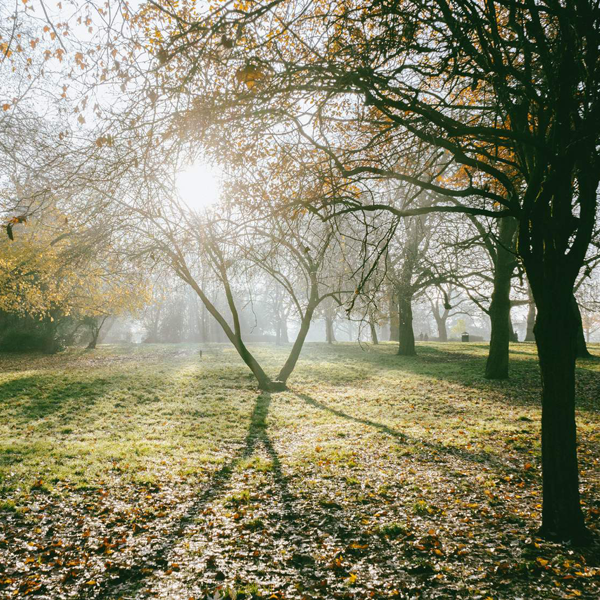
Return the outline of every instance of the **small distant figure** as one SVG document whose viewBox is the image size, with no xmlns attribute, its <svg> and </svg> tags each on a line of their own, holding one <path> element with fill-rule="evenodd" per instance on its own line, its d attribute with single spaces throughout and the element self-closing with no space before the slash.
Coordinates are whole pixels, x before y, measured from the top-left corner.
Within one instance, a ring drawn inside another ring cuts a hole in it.
<svg viewBox="0 0 600 600">
<path fill-rule="evenodd" d="M 201 350 L 199 350 L 199 358 L 201 359 L 203 355 L 203 351 Z"/>
<path fill-rule="evenodd" d="M 424 337 L 422 332 L 421 332 L 418 337 L 419 337 L 419 340 L 422 341 L 423 341 Z"/>
<path fill-rule="evenodd" d="M 424 338 L 423 337 L 424 341 L 429 341 L 429 337 L 427 333 L 425 333 Z"/>
</svg>

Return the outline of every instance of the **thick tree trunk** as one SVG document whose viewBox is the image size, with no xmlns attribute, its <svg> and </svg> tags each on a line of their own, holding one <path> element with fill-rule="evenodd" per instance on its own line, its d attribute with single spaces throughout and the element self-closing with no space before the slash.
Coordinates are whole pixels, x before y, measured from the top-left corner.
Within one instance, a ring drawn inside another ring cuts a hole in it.
<svg viewBox="0 0 600 600">
<path fill-rule="evenodd" d="M 511 334 L 510 311 L 510 282 L 512 271 L 504 273 L 504 280 L 500 279 L 498 269 L 495 278 L 495 287 L 489 314 L 491 323 L 491 336 L 489 353 L 486 364 L 485 377 L 489 379 L 503 379 L 508 377 L 509 345 Z"/>
<path fill-rule="evenodd" d="M 509 343 L 512 332 L 512 325 L 510 321 L 510 296 L 512 275 L 515 267 L 515 257 L 511 251 L 517 223 L 513 218 L 503 218 L 500 222 L 499 238 L 496 253 L 494 279 L 494 286 L 489 313 L 491 324 L 491 332 L 490 347 L 484 376 L 489 379 L 503 379 L 508 378 L 509 371 L 508 367 L 509 361 Z"/>
<path fill-rule="evenodd" d="M 580 504 L 576 442 L 575 401 L 575 364 L 577 340 L 577 322 L 572 303 L 572 295 L 567 291 L 562 294 L 547 294 L 545 306 L 539 307 L 535 330 L 542 377 L 542 458 L 543 480 L 543 505 L 541 534 L 547 537 L 561 540 L 586 541 L 588 537 Z"/>
<path fill-rule="evenodd" d="M 398 355 L 407 356 L 412 356 L 416 355 L 413 327 L 412 300 L 412 296 L 407 294 L 400 294 L 399 309 L 399 342 Z"/>
<path fill-rule="evenodd" d="M 390 328 L 389 341 L 399 341 L 399 318 L 397 298 L 395 293 L 391 290 L 389 297 L 389 306 L 390 324 Z"/>
<path fill-rule="evenodd" d="M 441 342 L 447 342 L 447 318 L 448 318 L 447 314 L 440 316 L 436 315 L 434 311 L 434 317 L 438 331 L 438 340 Z"/>
<path fill-rule="evenodd" d="M 576 358 L 587 358 L 592 356 L 587 347 L 586 340 L 583 328 L 583 323 L 580 309 L 575 297 L 573 295 L 572 302 L 572 307 L 576 323 Z"/>
<path fill-rule="evenodd" d="M 330 316 L 325 316 L 326 332 L 326 341 L 329 345 L 336 341 L 334 327 L 334 319 Z"/>
</svg>

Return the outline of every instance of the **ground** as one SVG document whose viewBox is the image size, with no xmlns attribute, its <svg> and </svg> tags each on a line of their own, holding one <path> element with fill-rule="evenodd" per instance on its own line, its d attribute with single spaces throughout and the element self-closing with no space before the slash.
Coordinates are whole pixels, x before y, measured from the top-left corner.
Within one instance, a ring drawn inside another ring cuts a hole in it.
<svg viewBox="0 0 600 600">
<path fill-rule="evenodd" d="M 540 520 L 539 374 L 532 343 L 511 346 L 511 378 L 507 383 L 483 379 L 486 344 L 419 344 L 416 357 L 397 357 L 393 345 L 307 344 L 287 392 L 262 395 L 231 347 L 213 346 L 199 356 L 196 346 L 104 346 L 94 351 L 74 350 L 54 356 L 0 356 L 0 598 L 162 598 L 178 600 L 213 598 L 600 598 L 600 549 L 598 543 L 584 549 L 545 542 L 535 536 Z M 578 422 L 582 496 L 587 521 L 598 541 L 600 508 L 599 441 L 600 358 L 578 361 Z M 257 345 L 256 352 L 271 373 L 276 373 L 288 349 Z"/>
</svg>

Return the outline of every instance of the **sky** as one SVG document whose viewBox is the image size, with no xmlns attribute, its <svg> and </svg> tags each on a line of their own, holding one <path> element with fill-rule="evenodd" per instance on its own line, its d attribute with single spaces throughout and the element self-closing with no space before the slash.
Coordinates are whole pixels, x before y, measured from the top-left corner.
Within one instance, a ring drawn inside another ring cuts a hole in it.
<svg viewBox="0 0 600 600">
<path fill-rule="evenodd" d="M 217 202 L 221 189 L 221 176 L 218 169 L 204 163 L 199 162 L 190 166 L 186 169 L 180 172 L 177 177 L 177 187 L 180 195 L 184 201 L 190 208 L 198 210 L 208 207 Z"/>
</svg>

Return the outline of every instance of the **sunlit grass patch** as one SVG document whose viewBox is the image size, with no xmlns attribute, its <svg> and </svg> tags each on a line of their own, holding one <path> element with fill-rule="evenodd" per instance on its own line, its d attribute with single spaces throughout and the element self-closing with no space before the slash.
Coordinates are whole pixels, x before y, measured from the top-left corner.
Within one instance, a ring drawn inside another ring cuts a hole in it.
<svg viewBox="0 0 600 600">
<path fill-rule="evenodd" d="M 540 511 L 540 423 L 539 374 L 533 344 L 512 344 L 511 380 L 496 383 L 483 378 L 487 345 L 418 343 L 418 357 L 396 357 L 394 344 L 375 346 L 308 344 L 285 393 L 260 394 L 242 362 L 229 347 L 217 346 L 199 355 L 192 345 L 104 347 L 93 353 L 71 351 L 54 357 L 0 357 L 7 362 L 0 378 L 0 522 L 11 545 L 0 546 L 0 558 L 14 570 L 21 564 L 49 564 L 58 552 L 64 566 L 51 567 L 53 592 L 70 595 L 102 593 L 130 599 L 148 588 L 158 597 L 201 598 L 220 590 L 250 590 L 256 596 L 314 597 L 390 595 L 402 580 L 407 595 L 430 585 L 444 596 L 495 596 L 499 585 L 524 597 L 550 597 L 566 580 L 583 594 L 595 593 L 597 560 L 593 553 L 556 562 L 560 547 L 535 540 Z M 600 361 L 588 360 L 578 363 L 578 417 L 583 496 L 588 523 L 596 527 L 598 511 L 598 389 Z M 270 372 L 276 372 L 287 350 L 260 344 L 254 350 Z M 66 563 L 89 557 L 84 570 Z"/>
</svg>

